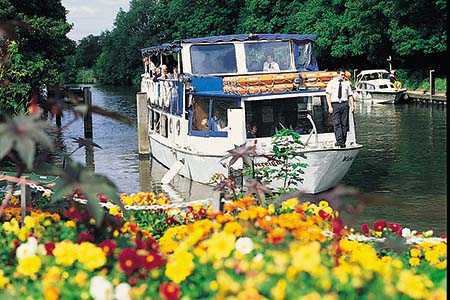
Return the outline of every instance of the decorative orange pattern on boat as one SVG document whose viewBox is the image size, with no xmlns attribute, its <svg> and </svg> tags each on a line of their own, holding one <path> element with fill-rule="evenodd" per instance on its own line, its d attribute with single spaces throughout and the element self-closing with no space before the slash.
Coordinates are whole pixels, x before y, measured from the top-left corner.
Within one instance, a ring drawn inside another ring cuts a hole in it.
<svg viewBox="0 0 450 300">
<path fill-rule="evenodd" d="M 225 93 L 243 95 L 259 94 L 263 93 L 284 92 L 301 89 L 310 89 L 314 90 L 326 88 L 327 84 L 333 77 L 337 76 L 337 72 L 333 71 L 319 71 L 315 72 L 290 73 L 282 74 L 269 74 L 240 76 L 231 76 L 223 78 L 223 89 Z M 300 75 L 302 84 L 301 87 L 296 80 Z"/>
</svg>

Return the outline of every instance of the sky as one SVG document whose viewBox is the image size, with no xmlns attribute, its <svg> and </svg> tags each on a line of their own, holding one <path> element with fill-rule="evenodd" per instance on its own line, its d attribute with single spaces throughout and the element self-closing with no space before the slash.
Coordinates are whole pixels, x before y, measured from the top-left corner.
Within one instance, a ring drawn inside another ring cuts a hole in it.
<svg viewBox="0 0 450 300">
<path fill-rule="evenodd" d="M 78 41 L 91 34 L 94 35 L 100 35 L 101 32 L 108 30 L 112 30 L 115 18 L 120 8 L 124 11 L 129 11 L 129 4 L 130 0 L 61 0 L 62 5 L 68 10 L 67 19 L 68 23 L 74 24 L 73 29 L 66 35 L 73 40 Z"/>
</svg>

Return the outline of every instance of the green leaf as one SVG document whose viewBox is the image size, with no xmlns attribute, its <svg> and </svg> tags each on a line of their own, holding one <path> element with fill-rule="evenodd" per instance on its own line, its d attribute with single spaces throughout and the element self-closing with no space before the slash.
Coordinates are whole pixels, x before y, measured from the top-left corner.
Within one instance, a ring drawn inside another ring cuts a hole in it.
<svg viewBox="0 0 450 300">
<path fill-rule="evenodd" d="M 12 149 L 14 140 L 9 137 L 9 135 L 5 134 L 4 135 L 0 135 L 0 160 L 2 160 Z"/>
<path fill-rule="evenodd" d="M 14 149 L 16 149 L 20 158 L 24 162 L 28 169 L 32 170 L 36 149 L 36 145 L 33 140 L 27 137 L 23 137 L 25 138 L 20 138 L 16 139 L 16 143 Z"/>
</svg>

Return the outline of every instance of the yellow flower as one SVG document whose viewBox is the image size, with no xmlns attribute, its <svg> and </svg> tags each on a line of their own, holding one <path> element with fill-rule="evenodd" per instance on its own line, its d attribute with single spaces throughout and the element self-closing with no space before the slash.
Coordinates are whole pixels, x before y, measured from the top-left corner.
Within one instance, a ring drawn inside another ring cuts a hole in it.
<svg viewBox="0 0 450 300">
<path fill-rule="evenodd" d="M 82 263 L 88 270 L 92 271 L 103 266 L 107 261 L 105 252 L 100 248 L 93 244 L 89 242 L 82 242 L 78 247 L 77 257 L 78 261 Z"/>
<path fill-rule="evenodd" d="M 42 263 L 40 258 L 36 255 L 31 255 L 18 260 L 18 266 L 17 268 L 18 272 L 24 275 L 31 276 L 35 274 L 40 270 Z"/>
<path fill-rule="evenodd" d="M 5 288 L 5 286 L 9 283 L 9 279 L 8 278 L 4 276 L 4 271 L 0 269 L 0 290 L 4 288 Z"/>
<path fill-rule="evenodd" d="M 304 271 L 312 273 L 317 269 L 321 262 L 320 251 L 321 246 L 319 242 L 314 241 L 306 244 L 301 244 L 297 242 L 291 243 L 289 251 L 292 258 L 292 266 L 299 271 Z"/>
<path fill-rule="evenodd" d="M 19 224 L 17 220 L 15 219 L 11 219 L 11 221 L 3 223 L 2 227 L 5 232 L 8 233 L 12 233 L 16 235 L 20 234 L 19 233 Z"/>
<path fill-rule="evenodd" d="M 286 295 L 286 290 L 287 284 L 286 280 L 282 279 L 280 279 L 275 286 L 271 289 L 270 293 L 272 297 L 272 299 L 277 300 L 284 300 Z"/>
<path fill-rule="evenodd" d="M 411 257 L 409 260 L 409 264 L 412 266 L 419 266 L 420 264 L 420 259 L 416 257 Z"/>
<path fill-rule="evenodd" d="M 218 233 L 214 233 L 213 235 L 207 242 L 208 251 L 207 254 L 214 259 L 219 260 L 228 257 L 235 247 L 235 243 L 236 237 L 232 234 L 225 232 Z"/>
<path fill-rule="evenodd" d="M 418 257 L 422 254 L 421 253 L 420 249 L 415 248 L 411 248 L 413 249 L 410 249 L 410 256 L 413 257 Z"/>
<path fill-rule="evenodd" d="M 408 296 L 415 299 L 429 299 L 429 295 L 428 288 L 432 286 L 432 282 L 424 275 L 417 275 L 413 274 L 410 270 L 402 270 L 399 277 L 399 281 L 396 286 L 399 291 Z"/>
<path fill-rule="evenodd" d="M 210 282 L 210 286 L 209 284 L 211 290 L 216 291 L 219 287 L 219 285 L 217 281 L 215 280 L 214 280 Z"/>
<path fill-rule="evenodd" d="M 29 229 L 30 229 L 34 228 L 36 224 L 36 220 L 33 217 L 29 216 L 25 216 L 24 221 L 24 225 Z"/>
<path fill-rule="evenodd" d="M 46 287 L 44 290 L 44 299 L 47 300 L 58 300 L 60 295 L 60 294 L 59 290 L 55 287 Z"/>
<path fill-rule="evenodd" d="M 70 228 L 74 228 L 76 227 L 76 223 L 72 220 L 67 221 L 65 222 L 65 226 Z"/>
<path fill-rule="evenodd" d="M 75 284 L 81 287 L 85 285 L 87 280 L 88 280 L 88 274 L 85 272 L 81 270 L 78 270 L 74 278 L 73 279 Z"/>
<path fill-rule="evenodd" d="M 194 259 L 194 255 L 183 249 L 179 250 L 177 249 L 174 253 L 169 256 L 167 265 L 166 266 L 165 275 L 174 282 L 178 284 L 187 278 L 192 272 L 194 268 L 194 264 L 193 259 Z"/>
<path fill-rule="evenodd" d="M 53 255 L 54 255 L 57 263 L 66 266 L 70 266 L 74 263 L 77 258 L 78 246 L 77 244 L 73 244 L 70 240 L 65 240 L 61 242 L 56 244 L 55 243 L 55 247 L 53 251 Z"/>
<path fill-rule="evenodd" d="M 30 233 L 30 232 L 29 228 L 25 227 L 21 227 L 19 231 L 19 232 L 18 236 L 19 240 L 23 241 L 27 240 Z"/>
<path fill-rule="evenodd" d="M 298 203 L 298 198 L 291 198 L 286 200 L 281 203 L 281 207 L 283 210 L 290 209 L 294 209 Z"/>
<path fill-rule="evenodd" d="M 109 214 L 113 216 L 119 215 L 121 212 L 120 213 L 120 208 L 118 206 L 114 206 L 109 209 Z"/>
</svg>

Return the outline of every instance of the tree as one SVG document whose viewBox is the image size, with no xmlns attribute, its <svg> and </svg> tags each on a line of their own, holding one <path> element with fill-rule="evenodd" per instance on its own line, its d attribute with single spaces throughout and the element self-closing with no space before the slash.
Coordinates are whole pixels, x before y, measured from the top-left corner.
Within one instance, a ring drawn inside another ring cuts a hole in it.
<svg viewBox="0 0 450 300">
<path fill-rule="evenodd" d="M 92 68 L 95 64 L 97 59 L 101 53 L 100 37 L 98 36 L 89 35 L 81 39 L 76 48 L 75 52 L 75 56 L 76 64 L 78 68 Z"/>
<path fill-rule="evenodd" d="M 2 47 L 2 56 L 8 51 L 7 60 L 1 67 L 2 71 L 0 81 L 4 84 L 0 85 L 0 105 L 3 111 L 7 111 L 15 113 L 25 110 L 31 98 L 31 94 L 35 92 L 41 84 L 56 85 L 61 82 L 65 57 L 74 50 L 75 43 L 66 37 L 72 26 L 66 22 L 66 11 L 59 0 L 49 0 L 45 1 L 35 0 L 22 1 L 16 0 L 1 0 L 0 5 L 0 22 L 10 29 L 5 36 L 0 36 Z"/>
</svg>

